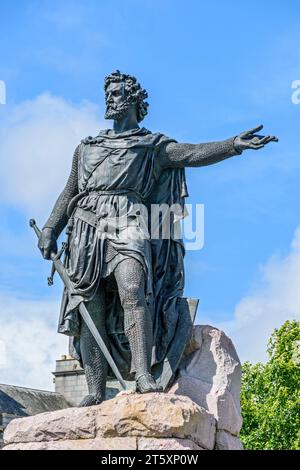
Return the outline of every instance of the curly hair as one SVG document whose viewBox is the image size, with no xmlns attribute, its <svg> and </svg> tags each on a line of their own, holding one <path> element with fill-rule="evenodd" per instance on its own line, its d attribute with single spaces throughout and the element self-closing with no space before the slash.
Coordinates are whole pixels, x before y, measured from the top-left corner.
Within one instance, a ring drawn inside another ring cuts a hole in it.
<svg viewBox="0 0 300 470">
<path fill-rule="evenodd" d="M 105 77 L 104 86 L 105 94 L 108 87 L 111 83 L 117 83 L 124 82 L 127 95 L 127 99 L 129 103 L 137 105 L 137 119 L 139 123 L 144 119 L 148 112 L 147 109 L 149 105 L 145 100 L 148 96 L 147 90 L 143 89 L 135 77 L 128 74 L 124 74 L 118 70 Z"/>
</svg>

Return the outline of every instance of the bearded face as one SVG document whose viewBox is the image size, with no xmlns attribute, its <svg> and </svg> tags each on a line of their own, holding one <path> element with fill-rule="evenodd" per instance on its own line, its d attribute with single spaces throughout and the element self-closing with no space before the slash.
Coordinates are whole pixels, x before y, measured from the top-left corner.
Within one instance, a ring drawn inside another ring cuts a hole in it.
<svg viewBox="0 0 300 470">
<path fill-rule="evenodd" d="M 106 97 L 105 95 L 106 102 L 106 109 L 105 118 L 108 119 L 119 120 L 127 114 L 128 110 L 131 105 L 129 98 L 127 95 L 124 82 L 115 82 L 117 83 L 111 82 L 106 90 Z"/>
</svg>

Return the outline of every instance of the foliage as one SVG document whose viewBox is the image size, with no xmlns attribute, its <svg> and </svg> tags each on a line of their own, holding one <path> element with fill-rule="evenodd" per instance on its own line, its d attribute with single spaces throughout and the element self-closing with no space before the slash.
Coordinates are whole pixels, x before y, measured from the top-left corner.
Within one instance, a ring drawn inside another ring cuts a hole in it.
<svg viewBox="0 0 300 470">
<path fill-rule="evenodd" d="M 243 426 L 241 432 L 241 439 L 246 449 L 275 449 L 280 450 L 287 449 L 300 450 L 300 322 L 294 321 L 286 321 L 281 328 L 275 329 L 269 341 L 267 350 L 270 360 L 265 364 L 259 363 L 254 365 L 247 361 L 243 366 L 241 400 L 243 419 Z"/>
</svg>

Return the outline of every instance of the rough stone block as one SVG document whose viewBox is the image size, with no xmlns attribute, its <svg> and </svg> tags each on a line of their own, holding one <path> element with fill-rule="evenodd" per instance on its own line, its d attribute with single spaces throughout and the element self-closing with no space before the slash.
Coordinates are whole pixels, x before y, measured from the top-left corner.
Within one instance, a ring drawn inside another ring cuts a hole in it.
<svg viewBox="0 0 300 470">
<path fill-rule="evenodd" d="M 192 441 L 188 439 L 170 438 L 138 438 L 138 450 L 197 450 L 205 450 L 198 446 Z"/>
<path fill-rule="evenodd" d="M 243 446 L 239 438 L 235 436 L 234 436 L 229 433 L 225 431 L 219 431 L 217 432 L 216 441 L 216 449 L 219 450 L 243 450 Z"/>
<path fill-rule="evenodd" d="M 175 383 L 170 387 L 170 393 L 189 396 L 193 401 L 208 410 L 217 419 L 217 429 L 223 429 L 237 436 L 241 428 L 242 422 L 240 403 L 241 371 L 241 364 L 231 340 L 222 331 L 210 326 L 195 326 L 193 330 L 192 338 L 187 346 L 183 360 L 181 362 Z"/>
<path fill-rule="evenodd" d="M 70 408 L 51 412 L 43 413 L 33 416 L 22 418 L 12 420 L 4 431 L 4 440 L 5 444 L 14 443 L 39 442 L 43 441 L 83 439 L 94 438 L 96 433 L 96 422 L 95 418 L 96 412 L 96 407 L 91 407 L 87 408 Z"/>
<path fill-rule="evenodd" d="M 215 435 L 215 420 L 204 408 L 200 407 L 187 397 L 158 393 L 151 393 L 143 395 L 132 393 L 130 394 L 120 394 L 113 399 L 105 402 L 101 405 L 101 411 L 97 415 L 97 434 L 104 437 L 123 436 L 166 437 L 171 437 L 186 438 L 191 440 L 201 447 L 211 449 L 214 447 Z"/>
<path fill-rule="evenodd" d="M 136 438 L 127 437 L 125 438 L 106 438 L 84 439 L 71 440 L 49 441 L 11 444 L 6 446 L 4 450 L 78 450 L 119 450 L 117 451 L 126 450 L 137 450 Z"/>
</svg>

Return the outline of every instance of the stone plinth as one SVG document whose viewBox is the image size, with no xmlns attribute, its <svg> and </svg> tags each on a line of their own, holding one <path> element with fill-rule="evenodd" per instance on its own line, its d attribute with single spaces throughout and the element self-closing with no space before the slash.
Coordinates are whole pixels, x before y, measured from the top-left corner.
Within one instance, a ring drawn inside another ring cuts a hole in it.
<svg viewBox="0 0 300 470">
<path fill-rule="evenodd" d="M 193 330 L 193 335 L 186 349 L 175 380 L 167 393 L 153 393 L 142 395 L 131 392 L 123 392 L 99 405 L 85 408 L 70 408 L 14 420 L 7 426 L 4 434 L 5 450 L 24 450 L 28 449 L 57 450 L 61 449 L 130 450 L 134 449 L 149 450 L 214 450 L 241 450 L 242 446 L 238 436 L 242 422 L 239 398 L 241 381 L 241 366 L 232 342 L 221 330 L 208 326 L 196 326 Z"/>
<path fill-rule="evenodd" d="M 203 408 L 193 402 L 190 398 L 171 394 L 153 393 L 142 395 L 122 392 L 118 396 L 99 405 L 85 408 L 71 408 L 20 419 L 13 420 L 6 429 L 4 439 L 6 445 L 5 450 L 45 449 L 43 450 L 58 449 L 163 449 L 169 448 L 184 449 L 213 449 L 215 445 L 216 433 L 216 426 L 215 419 Z"/>
</svg>

